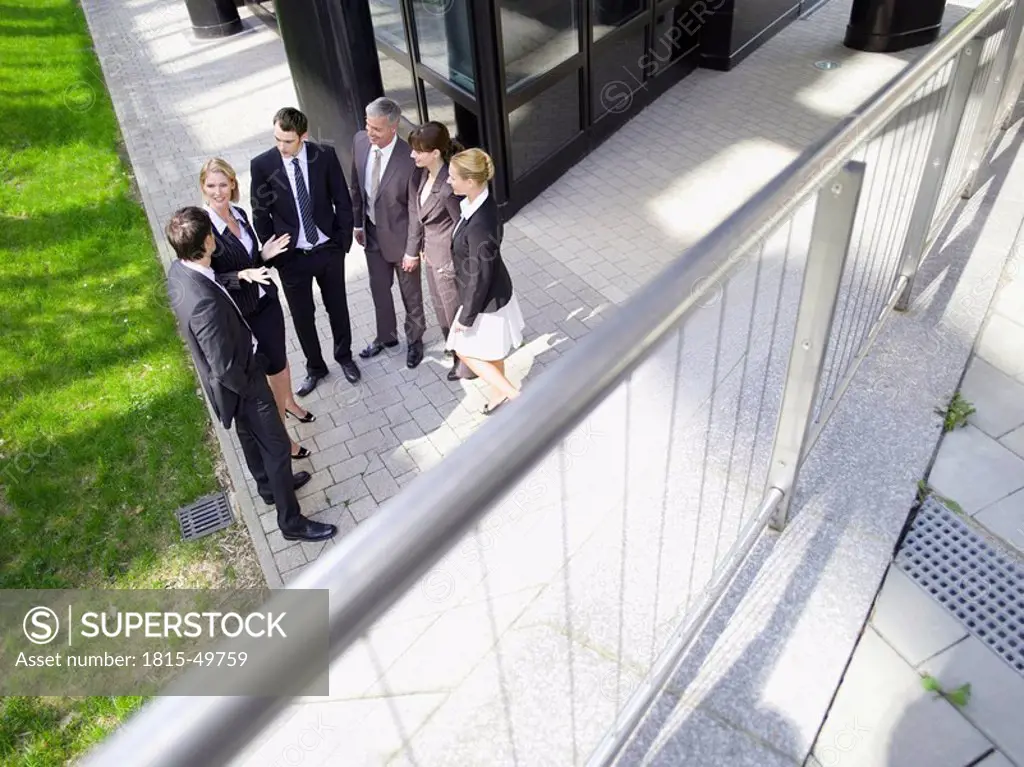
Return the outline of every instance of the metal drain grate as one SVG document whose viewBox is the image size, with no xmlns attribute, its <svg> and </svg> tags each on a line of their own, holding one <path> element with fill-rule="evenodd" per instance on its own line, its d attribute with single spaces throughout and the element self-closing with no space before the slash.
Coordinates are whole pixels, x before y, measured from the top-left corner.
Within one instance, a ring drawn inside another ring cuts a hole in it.
<svg viewBox="0 0 1024 767">
<path fill-rule="evenodd" d="M 983 535 L 970 527 L 965 520 L 930 495 L 923 504 L 895 560 L 898 567 L 935 597 L 976 636 L 1019 672 L 1024 674 L 1024 567 L 1019 561 L 1000 550 Z"/>
<path fill-rule="evenodd" d="M 195 540 L 227 527 L 234 523 L 234 519 L 227 496 L 222 491 L 201 498 L 192 504 L 182 508 L 176 512 L 182 532 L 182 536 L 185 541 Z"/>
</svg>

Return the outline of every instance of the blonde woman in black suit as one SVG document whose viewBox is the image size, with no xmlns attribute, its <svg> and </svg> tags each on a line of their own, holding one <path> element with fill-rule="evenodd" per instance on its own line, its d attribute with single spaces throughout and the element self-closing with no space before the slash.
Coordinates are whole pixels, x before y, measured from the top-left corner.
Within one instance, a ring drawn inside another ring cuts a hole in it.
<svg viewBox="0 0 1024 767">
<path fill-rule="evenodd" d="M 446 125 L 432 120 L 414 130 L 407 139 L 412 151 L 411 155 L 418 169 L 411 179 L 408 194 L 409 216 L 408 241 L 405 252 L 406 258 L 421 258 L 425 263 L 428 284 L 438 323 L 443 335 L 447 340 L 458 306 L 459 299 L 451 250 L 451 234 L 461 215 L 460 201 L 448 181 L 448 164 L 452 156 L 462 148 L 452 140 Z M 457 354 L 447 351 L 453 358 L 453 365 L 447 376 L 448 380 L 477 377 L 467 368 L 461 365 Z"/>
<path fill-rule="evenodd" d="M 451 249 L 460 301 L 447 344 L 473 372 L 489 384 L 493 391 L 483 413 L 489 415 L 506 402 L 519 397 L 520 391 L 505 376 L 504 360 L 510 352 L 522 344 L 525 324 L 510 276 L 500 256 L 502 226 L 495 201 L 489 194 L 488 184 L 494 175 L 493 161 L 486 152 L 475 148 L 453 155 L 449 165 L 449 182 L 455 193 L 463 197 L 460 218 L 453 231 Z"/>
<path fill-rule="evenodd" d="M 296 403 L 292 392 L 285 337 L 284 316 L 277 289 L 264 265 L 287 248 L 290 235 L 284 234 L 265 243 L 262 248 L 244 210 L 234 203 L 239 199 L 237 176 L 231 165 L 219 157 L 207 161 L 200 170 L 200 185 L 204 198 L 206 211 L 212 222 L 216 248 L 213 254 L 211 266 L 217 278 L 235 302 L 258 342 L 258 351 L 267 358 L 267 377 L 283 423 L 287 414 L 304 423 L 312 422 L 316 417 Z M 291 456 L 295 460 L 310 457 L 310 450 L 291 440 Z"/>
</svg>

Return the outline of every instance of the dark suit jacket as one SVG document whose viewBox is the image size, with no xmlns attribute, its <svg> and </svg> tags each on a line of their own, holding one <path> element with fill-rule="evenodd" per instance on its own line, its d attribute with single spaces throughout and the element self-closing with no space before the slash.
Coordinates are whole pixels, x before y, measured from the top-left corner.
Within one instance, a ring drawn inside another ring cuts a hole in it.
<svg viewBox="0 0 1024 767">
<path fill-rule="evenodd" d="M 422 254 L 427 263 L 434 268 L 443 267 L 451 262 L 451 235 L 456 223 L 461 217 L 460 199 L 448 183 L 448 166 L 443 164 L 424 204 L 420 205 L 420 197 L 428 178 L 427 170 L 418 169 L 411 179 L 408 193 L 409 205 L 409 235 L 405 250 L 410 255 Z"/>
<path fill-rule="evenodd" d="M 265 360 L 253 351 L 251 334 L 240 313 L 220 288 L 205 276 L 194 271 L 176 260 L 171 264 L 168 275 L 171 304 L 181 331 L 190 350 L 201 381 L 217 416 L 226 429 L 230 427 L 241 402 L 265 373 Z"/>
<path fill-rule="evenodd" d="M 494 312 L 506 305 L 512 296 L 512 284 L 510 276 L 501 258 L 499 249 L 503 233 L 503 229 L 493 196 L 489 195 L 479 209 L 454 232 L 451 247 L 462 308 L 459 320 L 463 325 L 471 326 L 479 313 Z"/>
<path fill-rule="evenodd" d="M 416 169 L 408 143 L 396 136 L 396 143 L 381 178 L 374 210 L 376 225 L 376 238 L 382 255 L 388 262 L 399 263 L 405 254 L 409 228 L 408 194 L 410 181 Z M 355 226 L 364 229 L 368 202 L 365 189 L 367 185 L 366 166 L 370 153 L 371 144 L 365 131 L 359 131 L 353 139 L 353 167 L 350 173 L 350 194 L 353 204 Z"/>
<path fill-rule="evenodd" d="M 214 235 L 217 245 L 212 257 L 212 268 L 217 275 L 218 281 L 227 288 L 244 315 L 248 317 L 255 312 L 259 302 L 259 290 L 260 286 L 271 297 L 277 296 L 277 286 L 272 282 L 262 286 L 246 281 L 241 281 L 238 277 L 239 271 L 264 265 L 260 255 L 260 243 L 242 207 L 231 205 L 232 208 L 240 213 L 242 220 L 241 226 L 246 230 L 253 243 L 251 251 L 247 251 L 241 241 L 227 228 L 220 234 L 214 225 Z"/>
<path fill-rule="evenodd" d="M 255 230 L 261 242 L 266 242 L 273 237 L 286 233 L 291 235 L 289 252 L 278 255 L 278 259 L 289 256 L 298 241 L 300 222 L 296 199 L 292 191 L 282 156 L 274 147 L 251 160 L 251 202 Z M 333 147 L 305 141 L 308 170 L 307 184 L 310 194 L 316 226 L 346 253 L 351 247 L 353 223 L 352 206 L 345 178 Z"/>
</svg>

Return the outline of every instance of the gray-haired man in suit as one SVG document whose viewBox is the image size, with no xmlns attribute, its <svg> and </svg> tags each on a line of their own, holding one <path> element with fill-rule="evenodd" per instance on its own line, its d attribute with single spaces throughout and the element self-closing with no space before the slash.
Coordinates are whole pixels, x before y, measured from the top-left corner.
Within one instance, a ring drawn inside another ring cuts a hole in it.
<svg viewBox="0 0 1024 767">
<path fill-rule="evenodd" d="M 406 313 L 405 332 L 408 344 L 407 367 L 414 368 L 424 359 L 422 338 L 425 328 L 421 272 L 418 254 L 405 254 L 408 232 L 408 188 L 416 168 L 409 145 L 397 135 L 401 110 L 398 104 L 382 96 L 366 107 L 366 129 L 356 134 L 353 143 L 353 168 L 349 178 L 355 223 L 354 238 L 365 250 L 376 317 L 377 335 L 367 348 L 360 352 L 361 358 L 370 358 L 398 344 L 397 323 L 391 287 L 396 277 Z"/>
</svg>

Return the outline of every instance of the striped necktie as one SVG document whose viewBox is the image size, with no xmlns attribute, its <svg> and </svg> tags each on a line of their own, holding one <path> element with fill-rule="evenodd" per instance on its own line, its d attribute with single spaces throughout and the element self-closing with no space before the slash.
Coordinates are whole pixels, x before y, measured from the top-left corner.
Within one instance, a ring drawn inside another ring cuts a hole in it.
<svg viewBox="0 0 1024 767">
<path fill-rule="evenodd" d="M 318 242 L 318 236 L 315 221 L 313 215 L 310 197 L 298 158 L 293 158 L 292 161 L 295 177 L 298 202 L 302 220 L 302 225 L 305 236 L 311 246 L 316 246 Z"/>
</svg>

